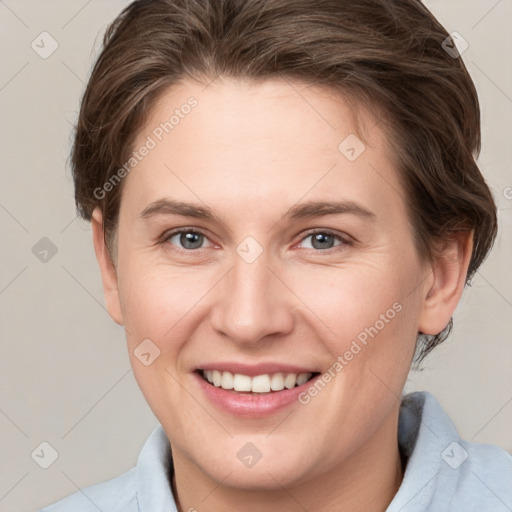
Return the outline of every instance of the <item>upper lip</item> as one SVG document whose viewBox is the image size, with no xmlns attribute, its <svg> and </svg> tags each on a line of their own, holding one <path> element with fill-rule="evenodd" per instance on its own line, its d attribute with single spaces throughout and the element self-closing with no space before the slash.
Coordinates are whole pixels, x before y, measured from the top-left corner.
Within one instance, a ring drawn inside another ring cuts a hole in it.
<svg viewBox="0 0 512 512">
<path fill-rule="evenodd" d="M 216 363 L 206 363 L 197 367 L 196 370 L 209 370 L 228 371 L 234 374 L 240 374 L 250 376 L 266 374 L 285 373 L 283 374 L 317 373 L 316 370 L 309 368 L 287 364 L 271 362 L 254 364 L 248 364 L 233 362 L 218 362 Z"/>
</svg>

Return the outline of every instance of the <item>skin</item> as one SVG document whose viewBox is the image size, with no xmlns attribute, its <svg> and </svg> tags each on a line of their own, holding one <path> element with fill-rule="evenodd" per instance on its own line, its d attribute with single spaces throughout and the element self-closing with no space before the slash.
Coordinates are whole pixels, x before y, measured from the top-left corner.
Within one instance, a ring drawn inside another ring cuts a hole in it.
<svg viewBox="0 0 512 512">
<path fill-rule="evenodd" d="M 125 326 L 133 371 L 140 388 L 170 440 L 175 471 L 174 486 L 180 510 L 244 511 L 384 511 L 397 491 L 403 476 L 396 436 L 400 397 L 408 374 L 418 331 L 435 335 L 446 326 L 460 298 L 472 249 L 471 235 L 461 235 L 445 245 L 436 262 L 423 264 L 416 251 L 390 144 L 374 118 L 362 105 L 359 114 L 366 150 L 352 163 L 337 149 L 341 141 L 356 130 L 351 112 L 341 96 L 319 88 L 278 80 L 246 82 L 218 78 L 208 86 L 189 80 L 164 93 L 139 132 L 135 147 L 142 145 L 151 131 L 194 95 L 199 104 L 124 178 L 114 264 L 103 241 L 101 211 L 93 212 L 93 236 L 109 313 L 116 322 Z M 240 361 L 248 363 L 274 361 L 327 371 L 363 329 L 371 326 L 397 302 L 403 308 L 306 406 L 297 402 L 265 418 L 239 417 L 221 410 L 205 398 L 190 372 L 205 362 Z M 375 214 L 371 219 L 348 213 L 305 219 L 287 219 L 283 214 L 298 202 L 352 200 Z M 166 198 L 207 206 L 219 217 L 216 221 L 162 213 L 142 219 L 141 214 L 151 203 Z M 163 236 L 174 228 L 195 228 L 205 232 L 201 249 L 186 249 L 178 236 Z M 160 357 L 146 367 L 132 353 L 148 337 L 160 350 Z M 249 264 L 235 250 L 247 236 L 254 237 L 264 252 Z M 247 442 L 252 442 L 263 456 L 251 469 L 242 464 L 236 454 Z M 336 232 L 329 248 L 314 248 L 310 230 Z"/>
</svg>

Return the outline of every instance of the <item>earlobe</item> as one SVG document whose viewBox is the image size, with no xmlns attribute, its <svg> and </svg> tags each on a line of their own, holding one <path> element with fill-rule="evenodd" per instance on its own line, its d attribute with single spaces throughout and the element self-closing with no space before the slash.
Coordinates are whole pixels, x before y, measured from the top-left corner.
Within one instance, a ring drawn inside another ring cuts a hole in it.
<svg viewBox="0 0 512 512">
<path fill-rule="evenodd" d="M 93 213 L 91 221 L 94 247 L 96 256 L 100 270 L 107 310 L 112 319 L 119 325 L 123 325 L 123 321 L 119 295 L 118 282 L 116 268 L 112 260 L 105 242 L 104 237 L 103 223 L 101 211 L 97 207 Z"/>
<path fill-rule="evenodd" d="M 435 335 L 442 331 L 447 325 L 462 295 L 473 248 L 473 232 L 461 232 L 454 235 L 453 239 L 445 243 L 431 267 L 432 275 L 427 289 L 425 290 L 419 319 L 418 330 L 424 334 Z"/>
</svg>

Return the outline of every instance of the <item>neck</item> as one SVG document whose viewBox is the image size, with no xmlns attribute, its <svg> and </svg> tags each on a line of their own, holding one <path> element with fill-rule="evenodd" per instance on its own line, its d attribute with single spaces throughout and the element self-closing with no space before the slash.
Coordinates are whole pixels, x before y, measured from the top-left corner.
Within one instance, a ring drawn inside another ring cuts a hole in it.
<svg viewBox="0 0 512 512">
<path fill-rule="evenodd" d="M 249 512 L 266 512 L 270 511 L 291 512 L 306 510 L 313 512 L 341 511 L 360 512 L 371 510 L 375 512 L 385 512 L 401 484 L 403 477 L 403 469 L 397 441 L 397 422 L 398 418 L 396 413 L 391 420 L 360 448 L 356 450 L 339 465 L 328 469 L 317 477 L 284 488 L 276 481 L 276 491 L 255 491 L 229 487 L 228 478 L 218 483 L 210 478 L 188 459 L 173 453 L 173 459 L 175 470 L 172 483 L 178 511 L 185 512 L 198 509 L 206 505 L 210 512 L 236 512 L 243 509 Z"/>
</svg>

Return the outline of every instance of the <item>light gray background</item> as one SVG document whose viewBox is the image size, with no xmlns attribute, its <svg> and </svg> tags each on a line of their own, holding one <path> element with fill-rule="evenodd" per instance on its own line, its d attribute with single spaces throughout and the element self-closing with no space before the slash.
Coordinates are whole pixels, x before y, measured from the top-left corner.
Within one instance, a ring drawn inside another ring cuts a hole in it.
<svg viewBox="0 0 512 512">
<path fill-rule="evenodd" d="M 0 214 L 2 262 L 0 268 L 1 335 L 0 374 L 0 511 L 30 511 L 92 483 L 110 478 L 132 467 L 144 441 L 157 422 L 141 395 L 131 372 L 122 329 L 113 323 L 105 311 L 99 274 L 93 251 L 90 226 L 75 218 L 72 183 L 66 162 L 70 148 L 70 136 L 82 91 L 105 29 L 127 1 L 0 0 L 0 53 L 1 165 Z M 450 32 L 458 31 L 470 44 L 463 56 L 480 94 L 483 118 L 483 150 L 479 162 L 498 202 L 500 231 L 493 253 L 475 277 L 472 288 L 467 289 L 454 318 L 455 328 L 451 338 L 427 359 L 425 371 L 411 374 L 406 390 L 430 390 L 450 414 L 465 439 L 499 445 L 512 452 L 512 282 L 510 273 L 512 188 L 511 163 L 512 72 L 510 67 L 512 0 L 428 0 L 426 4 Z M 48 31 L 60 46 L 48 59 L 42 59 L 30 46 L 42 31 Z M 45 471 L 30 456 L 43 440 L 48 442 L 58 451 L 58 459 Z M 44 264 L 32 253 L 32 248 L 44 236 L 54 243 L 59 251 Z"/>
</svg>

